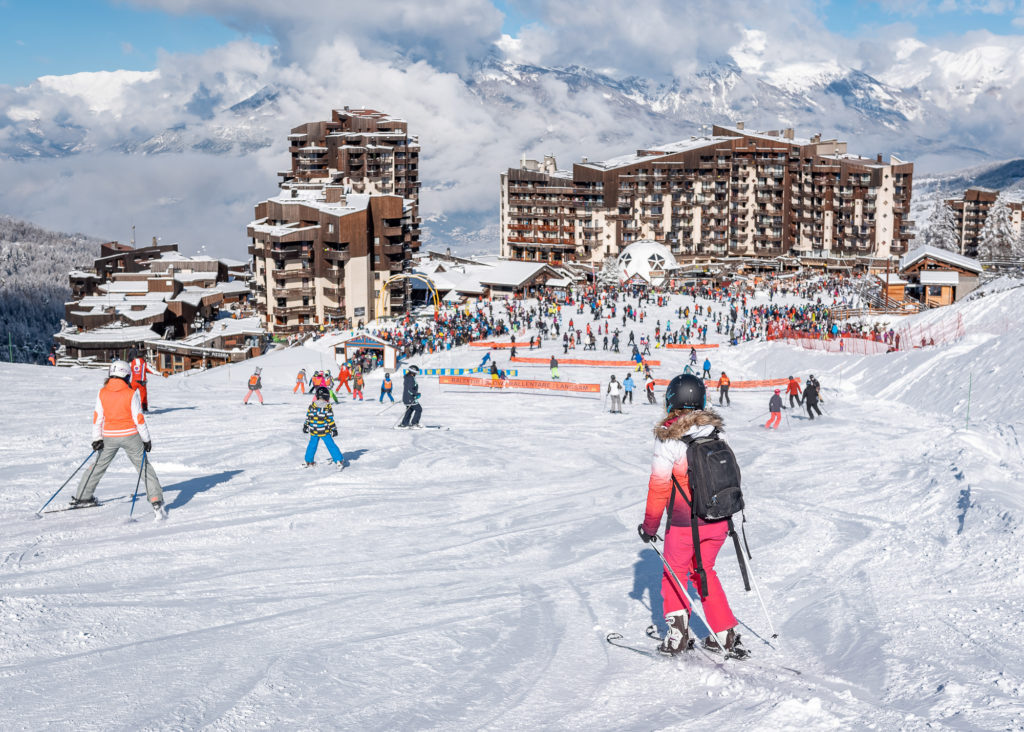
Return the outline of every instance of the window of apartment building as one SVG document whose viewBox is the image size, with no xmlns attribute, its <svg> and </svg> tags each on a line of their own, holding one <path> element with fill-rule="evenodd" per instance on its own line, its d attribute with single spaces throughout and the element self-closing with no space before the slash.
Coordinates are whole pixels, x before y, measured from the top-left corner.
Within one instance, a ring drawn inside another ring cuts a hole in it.
<svg viewBox="0 0 1024 732">
<path fill-rule="evenodd" d="M 307 296 L 303 296 L 302 301 L 303 299 L 303 306 L 309 306 L 309 297 Z"/>
<path fill-rule="evenodd" d="M 277 307 L 286 307 L 286 298 L 282 297 L 276 298 Z"/>
</svg>

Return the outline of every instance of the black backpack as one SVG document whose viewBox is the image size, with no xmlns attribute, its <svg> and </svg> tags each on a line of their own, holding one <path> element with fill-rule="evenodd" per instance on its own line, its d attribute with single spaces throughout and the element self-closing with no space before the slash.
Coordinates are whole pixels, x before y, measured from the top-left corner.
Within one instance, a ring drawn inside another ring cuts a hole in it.
<svg viewBox="0 0 1024 732">
<path fill-rule="evenodd" d="M 688 480 L 692 501 L 688 499 L 673 474 L 673 490 L 668 513 L 670 527 L 675 497 L 677 491 L 690 508 L 690 518 L 698 581 L 698 591 L 702 600 L 707 596 L 707 581 L 701 558 L 698 519 L 710 523 L 726 521 L 733 540 L 746 590 L 751 590 L 746 565 L 732 518 L 737 513 L 742 513 L 745 506 L 741 488 L 741 472 L 733 452 L 716 427 L 710 435 L 698 437 L 686 436 L 681 438 L 687 445 Z M 748 544 L 744 532 L 744 545 Z M 748 558 L 750 553 L 747 545 Z"/>
</svg>

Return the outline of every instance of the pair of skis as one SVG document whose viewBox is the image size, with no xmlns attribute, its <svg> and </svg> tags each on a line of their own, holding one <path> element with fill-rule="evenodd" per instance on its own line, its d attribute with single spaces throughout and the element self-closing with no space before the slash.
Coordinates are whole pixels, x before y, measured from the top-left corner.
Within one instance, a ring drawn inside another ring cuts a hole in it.
<svg viewBox="0 0 1024 732">
<path fill-rule="evenodd" d="M 721 665 L 723 659 L 745 660 L 750 656 L 749 650 L 742 653 L 735 653 L 718 649 L 709 649 L 696 639 L 688 638 L 688 646 L 682 654 L 670 654 L 660 651 L 658 647 L 651 648 L 632 645 L 626 642 L 621 633 L 611 632 L 606 635 L 605 639 L 610 645 L 653 658 L 673 658 L 682 656 L 695 650 L 714 663 Z M 653 623 L 645 631 L 647 637 L 660 643 L 664 640 Z"/>
</svg>

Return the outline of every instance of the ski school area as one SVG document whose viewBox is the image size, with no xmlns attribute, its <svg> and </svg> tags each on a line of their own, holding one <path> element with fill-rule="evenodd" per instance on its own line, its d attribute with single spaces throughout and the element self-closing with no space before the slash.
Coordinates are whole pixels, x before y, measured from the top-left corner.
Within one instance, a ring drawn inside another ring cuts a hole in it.
<svg viewBox="0 0 1024 732">
<path fill-rule="evenodd" d="M 956 339 L 890 353 L 831 351 L 782 340 L 729 343 L 711 330 L 697 361 L 711 360 L 710 384 L 729 374 L 731 405 L 719 407 L 716 387 L 707 390 L 742 472 L 749 571 L 758 591 L 746 592 L 731 540 L 714 563 L 750 657 L 732 661 L 698 652 L 661 657 L 651 636 L 665 632 L 659 551 L 639 538 L 654 447 L 653 428 L 664 415 L 664 385 L 649 405 L 626 343 L 629 331 L 647 335 L 694 300 L 677 295 L 623 328 L 622 352 L 569 350 L 552 338 L 539 349 L 462 346 L 405 360 L 393 376 L 396 404 L 379 401 L 380 369 L 367 375 L 364 402 L 341 390 L 333 409 L 346 468 L 302 467 L 308 437 L 301 430 L 311 395 L 292 392 L 298 370 L 337 369 L 330 338 L 276 351 L 239 365 L 156 380 L 149 387 L 152 464 L 164 489 L 167 521 L 129 518 L 138 473 L 120 454 L 97 487 L 98 507 L 39 515 L 35 512 L 89 454 L 91 415 L 102 372 L 0 363 L 8 420 L 0 446 L 0 689 L 5 729 L 439 729 L 648 730 L 652 729 L 881 730 L 1024 729 L 1024 575 L 1021 571 L 1024 396 L 1019 384 L 1024 362 L 1024 286 L 1000 279 L 955 305 L 889 321 L 888 326 L 944 330 L 956 319 Z M 812 373 L 821 383 L 823 416 L 812 421 L 799 406 L 784 410 L 779 429 L 765 429 L 770 397 L 792 374 L 804 384 Z M 402 416 L 402 366 L 417 364 L 423 425 L 447 429 L 393 430 Z M 651 348 L 652 375 L 665 383 L 689 364 L 689 348 Z M 614 414 L 604 399 L 610 378 L 635 380 L 635 397 Z M 249 376 L 259 366 L 264 404 L 243 404 Z M 487 352 L 509 378 L 495 387 L 487 364 L 475 374 Z M 76 475 L 51 506 L 65 505 L 79 480 Z"/>
</svg>

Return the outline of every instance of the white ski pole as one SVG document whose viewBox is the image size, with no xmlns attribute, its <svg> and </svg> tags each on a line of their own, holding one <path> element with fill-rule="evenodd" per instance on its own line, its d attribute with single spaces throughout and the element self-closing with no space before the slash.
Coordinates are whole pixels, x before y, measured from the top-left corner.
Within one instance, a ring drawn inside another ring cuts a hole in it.
<svg viewBox="0 0 1024 732">
<path fill-rule="evenodd" d="M 778 641 L 778 634 L 775 629 L 769 614 L 765 603 L 760 592 L 751 566 L 748 559 L 745 559 L 748 569 L 748 574 L 750 581 L 762 607 L 765 617 L 770 629 L 772 638 Z"/>
</svg>

